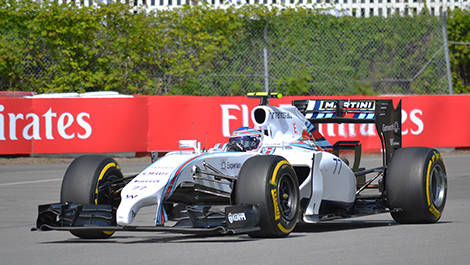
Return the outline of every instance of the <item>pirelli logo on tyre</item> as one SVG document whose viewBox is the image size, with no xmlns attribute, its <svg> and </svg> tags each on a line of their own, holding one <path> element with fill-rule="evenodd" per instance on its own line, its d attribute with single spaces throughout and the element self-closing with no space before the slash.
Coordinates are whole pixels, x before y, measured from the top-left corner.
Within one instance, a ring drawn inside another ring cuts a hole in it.
<svg viewBox="0 0 470 265">
<path fill-rule="evenodd" d="M 270 191 L 273 205 L 273 209 L 275 225 L 282 233 L 287 234 L 291 232 L 294 229 L 295 225 L 287 225 L 290 221 L 284 219 L 284 216 L 282 219 L 281 216 L 280 202 L 279 193 L 279 185 L 281 185 L 280 180 L 280 172 L 283 167 L 290 167 L 289 161 L 285 160 L 280 160 L 276 165 L 274 169 L 270 182 Z"/>
<path fill-rule="evenodd" d="M 435 200 L 434 196 L 438 196 L 436 194 L 432 195 L 431 193 L 434 188 L 430 186 L 436 181 L 430 178 L 437 178 L 440 176 L 434 176 L 434 172 L 435 168 L 433 166 L 437 161 L 442 160 L 440 153 L 436 152 L 435 151 L 431 159 L 428 164 L 426 176 L 426 196 L 428 208 L 429 212 L 435 216 L 438 220 L 441 216 L 441 211 L 438 210 L 434 204 L 434 200 Z"/>
<path fill-rule="evenodd" d="M 276 221 L 280 219 L 280 215 L 279 202 L 277 188 L 278 190 L 277 176 L 280 168 L 284 165 L 289 165 L 288 161 L 284 160 L 283 160 L 278 163 L 274 169 L 272 177 L 270 182 L 271 186 L 271 193 L 273 204 L 274 214 L 274 218 Z"/>
<path fill-rule="evenodd" d="M 273 201 L 274 213 L 275 220 L 279 220 L 280 218 L 280 214 L 278 198 L 277 193 L 277 187 L 273 189 L 271 189 L 271 193 Z"/>
</svg>

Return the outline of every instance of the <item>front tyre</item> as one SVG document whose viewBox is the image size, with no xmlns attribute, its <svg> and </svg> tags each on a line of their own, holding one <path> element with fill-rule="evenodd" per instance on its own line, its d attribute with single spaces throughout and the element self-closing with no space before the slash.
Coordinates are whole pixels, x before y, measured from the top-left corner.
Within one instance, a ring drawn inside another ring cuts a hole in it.
<svg viewBox="0 0 470 265">
<path fill-rule="evenodd" d="M 248 234 L 253 237 L 282 237 L 286 236 L 294 229 L 298 219 L 300 211 L 299 204 L 299 186 L 297 177 L 293 169 L 287 160 L 279 156 L 255 156 L 246 161 L 240 171 L 235 188 L 235 204 L 249 204 L 258 205 L 260 212 L 260 231 Z"/>
<path fill-rule="evenodd" d="M 119 165 L 114 159 L 105 156 L 97 155 L 87 155 L 76 158 L 69 166 L 64 176 L 61 189 L 61 203 L 67 202 L 88 205 L 96 205 L 103 204 L 112 205 L 114 209 L 119 205 L 120 199 L 120 193 L 113 189 L 113 184 L 123 178 Z M 71 231 L 72 234 L 80 238 L 91 239 L 102 239 L 110 237 L 115 232 L 109 231 L 90 230 L 88 231 Z"/>
<path fill-rule="evenodd" d="M 410 147 L 397 150 L 394 154 L 387 170 L 386 184 L 386 188 L 389 205 L 393 219 L 399 223 L 436 223 L 440 218 L 445 205 L 447 194 L 447 180 L 445 167 L 440 153 L 434 149 L 423 147 Z"/>
</svg>

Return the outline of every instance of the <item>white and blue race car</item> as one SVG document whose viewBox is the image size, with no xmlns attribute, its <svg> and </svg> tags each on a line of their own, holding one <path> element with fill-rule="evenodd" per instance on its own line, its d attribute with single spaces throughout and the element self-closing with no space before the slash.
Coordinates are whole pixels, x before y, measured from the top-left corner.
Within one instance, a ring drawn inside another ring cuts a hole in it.
<svg viewBox="0 0 470 265">
<path fill-rule="evenodd" d="M 35 230 L 65 230 L 80 238 L 108 238 L 116 231 L 163 231 L 200 234 L 229 234 L 246 233 L 254 237 L 283 237 L 292 232 L 298 223 L 317 223 L 335 219 L 389 212 L 398 223 L 433 223 L 440 219 L 445 204 L 447 193 L 446 171 L 442 158 L 437 150 L 424 147 L 401 147 L 401 103 L 394 109 L 392 100 L 307 100 L 293 101 L 291 106 L 275 107 L 268 104 L 270 98 L 280 96 L 275 93 L 252 93 L 248 96 L 261 98 L 261 104 L 252 110 L 251 117 L 255 128 L 241 128 L 234 131 L 228 143 L 219 144 L 207 151 L 202 151 L 197 140 L 180 141 L 181 150 L 168 153 L 136 175 L 124 177 L 117 162 L 111 158 L 98 155 L 88 155 L 79 157 L 72 162 L 64 175 L 61 191 L 61 202 L 39 206 L 39 213 Z M 367 169 L 360 167 L 361 145 L 356 141 L 342 141 L 331 145 L 316 129 L 319 123 L 375 123 L 382 144 L 383 164 L 375 168 Z M 151 205 L 156 208 L 154 226 L 135 226 L 133 222 L 140 209 Z M 354 161 L 351 166 L 348 160 L 338 155 L 344 149 L 354 152 Z"/>
</svg>

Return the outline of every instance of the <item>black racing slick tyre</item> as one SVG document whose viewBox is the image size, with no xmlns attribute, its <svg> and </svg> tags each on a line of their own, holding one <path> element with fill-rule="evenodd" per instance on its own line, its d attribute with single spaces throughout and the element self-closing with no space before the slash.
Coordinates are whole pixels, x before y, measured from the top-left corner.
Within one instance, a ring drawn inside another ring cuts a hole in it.
<svg viewBox="0 0 470 265">
<path fill-rule="evenodd" d="M 440 219 L 445 205 L 447 194 L 447 180 L 445 167 L 440 153 L 434 149 L 423 147 L 410 147 L 397 150 L 394 154 L 387 170 L 386 183 L 387 196 L 391 215 L 396 222 L 404 224 L 417 223 L 435 223 Z"/>
<path fill-rule="evenodd" d="M 96 205 L 105 204 L 117 207 L 120 201 L 120 194 L 112 189 L 111 183 L 115 182 L 123 178 L 119 165 L 114 159 L 105 156 L 97 155 L 87 155 L 76 158 L 67 169 L 62 182 L 61 193 L 61 203 L 67 202 L 88 205 Z M 91 239 L 102 239 L 110 237 L 114 232 L 110 231 L 88 230 L 83 230 L 79 231 L 71 231 L 72 234 L 80 238 Z"/>
<path fill-rule="evenodd" d="M 260 231 L 248 234 L 252 237 L 283 237 L 288 235 L 295 227 L 298 220 L 300 211 L 299 202 L 299 186 L 297 177 L 294 170 L 287 160 L 279 156 L 256 156 L 247 160 L 241 168 L 235 187 L 235 204 L 250 204 L 259 206 L 260 222 Z"/>
</svg>

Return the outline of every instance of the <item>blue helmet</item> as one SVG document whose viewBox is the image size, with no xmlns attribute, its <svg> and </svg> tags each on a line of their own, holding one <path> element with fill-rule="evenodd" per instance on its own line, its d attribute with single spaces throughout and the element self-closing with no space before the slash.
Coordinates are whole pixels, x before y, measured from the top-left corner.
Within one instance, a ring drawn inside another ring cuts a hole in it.
<svg viewBox="0 0 470 265">
<path fill-rule="evenodd" d="M 238 147 L 241 151 L 245 151 L 257 149 L 260 145 L 262 137 L 262 135 L 260 131 L 249 127 L 241 127 L 235 130 L 234 130 L 229 140 L 230 145 Z"/>
</svg>

